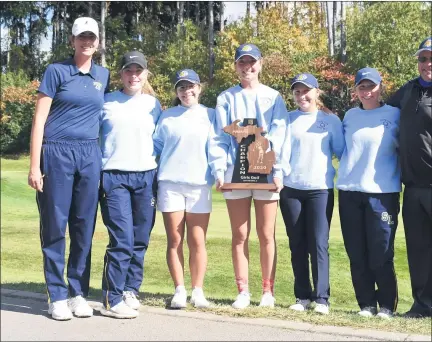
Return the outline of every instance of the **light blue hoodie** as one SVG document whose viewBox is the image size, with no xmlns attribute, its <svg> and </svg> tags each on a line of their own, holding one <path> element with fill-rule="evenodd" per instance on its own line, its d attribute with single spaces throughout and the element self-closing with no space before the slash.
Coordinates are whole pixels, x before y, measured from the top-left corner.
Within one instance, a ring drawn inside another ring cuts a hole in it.
<svg viewBox="0 0 432 342">
<path fill-rule="evenodd" d="M 300 190 L 315 190 L 332 189 L 334 185 L 335 170 L 332 164 L 332 156 L 335 155 L 340 159 L 344 149 L 344 140 L 341 120 L 335 114 L 328 114 L 320 110 L 313 112 L 303 112 L 299 110 L 289 112 L 290 139 L 285 142 L 284 147 L 288 144 L 291 145 L 291 154 L 283 148 L 282 164 L 285 170 L 285 165 L 289 165 L 290 172 L 284 172 L 285 176 L 283 180 L 283 185 Z"/>
<path fill-rule="evenodd" d="M 180 105 L 168 109 L 163 112 L 157 125 L 153 138 L 155 150 L 155 154 L 160 155 L 158 175 L 158 181 L 166 181 L 180 184 L 193 185 L 211 185 L 215 182 L 208 164 L 208 139 L 211 126 L 215 115 L 215 111 L 202 105 L 198 104 L 188 108 Z"/>
<path fill-rule="evenodd" d="M 257 119 L 258 126 L 262 128 L 271 143 L 276 156 L 276 162 L 273 169 L 273 176 L 269 176 L 269 183 L 275 177 L 282 179 L 282 167 L 280 163 L 280 154 L 282 146 L 286 133 L 286 124 L 288 115 L 284 101 L 279 92 L 260 83 L 256 89 L 245 89 L 238 85 L 234 86 L 223 92 L 217 97 L 216 116 L 209 141 L 209 161 L 212 173 L 216 179 L 224 179 L 224 175 L 228 167 L 234 164 L 237 152 L 238 144 L 233 136 L 229 135 L 223 131 L 224 127 L 229 125 L 238 119 L 242 122 L 244 118 L 250 118 Z"/>
<path fill-rule="evenodd" d="M 360 108 L 352 108 L 346 114 L 343 121 L 343 126 L 345 134 L 346 148 L 341 159 L 338 173 L 337 188 L 341 190 L 350 191 L 358 191 L 368 193 L 392 193 L 401 191 L 400 170 L 398 151 L 398 137 L 399 131 L 400 109 L 385 105 L 372 110 L 364 110 Z"/>
</svg>

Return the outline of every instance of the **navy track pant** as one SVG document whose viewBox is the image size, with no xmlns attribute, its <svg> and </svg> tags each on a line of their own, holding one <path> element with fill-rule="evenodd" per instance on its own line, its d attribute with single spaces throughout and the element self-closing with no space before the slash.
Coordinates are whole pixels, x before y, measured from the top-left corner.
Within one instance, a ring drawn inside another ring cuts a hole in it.
<svg viewBox="0 0 432 342">
<path fill-rule="evenodd" d="M 309 299 L 321 304 L 329 304 L 328 301 L 330 295 L 329 272 L 329 259 L 328 246 L 329 232 L 334 203 L 334 196 L 333 189 L 319 190 L 299 190 L 288 187 L 284 187 L 280 194 L 280 207 L 289 240 L 289 245 L 291 252 L 291 259 L 294 276 L 294 293 L 296 298 L 303 299 Z M 312 268 L 312 277 L 314 289 L 311 288 L 309 270 L 309 254 Z"/>
<path fill-rule="evenodd" d="M 339 212 L 342 232 L 345 246 L 350 262 L 352 281 L 358 305 L 361 309 L 368 306 L 377 307 L 377 303 L 383 308 L 395 311 L 397 307 L 398 299 L 397 281 L 394 266 L 394 240 L 398 223 L 399 203 L 399 193 L 368 193 L 353 191 L 345 191 L 339 190 Z M 377 284 L 377 290 L 374 289 Z"/>
<path fill-rule="evenodd" d="M 68 299 L 68 291 L 71 297 L 79 295 L 87 297 L 89 289 L 92 239 L 94 232 L 98 200 L 98 189 L 101 165 L 101 155 L 97 140 L 69 141 L 44 141 L 42 146 L 41 169 L 44 176 L 43 192 L 37 192 L 36 198 L 40 215 L 40 235 L 43 257 L 44 272 L 49 302 Z M 69 228 L 70 242 L 70 250 L 67 271 L 68 287 L 64 279 L 65 255 L 65 237 L 67 224 Z"/>
<path fill-rule="evenodd" d="M 144 258 L 149 244 L 150 236 L 155 221 L 157 184 L 156 179 L 156 169 L 142 172 L 129 172 L 113 170 L 109 171 L 103 171 L 101 177 L 101 191 L 100 198 L 102 217 L 108 230 L 109 240 L 104 260 L 104 267 L 102 280 L 103 300 L 105 307 L 109 308 L 121 302 L 123 291 L 131 291 L 137 294 L 142 283 L 144 272 Z"/>
<path fill-rule="evenodd" d="M 406 187 L 404 191 L 404 197 L 402 211 L 405 232 L 408 261 L 410 273 L 412 292 L 414 302 L 411 310 L 426 316 L 431 316 L 432 310 L 432 188 L 414 188 Z"/>
</svg>

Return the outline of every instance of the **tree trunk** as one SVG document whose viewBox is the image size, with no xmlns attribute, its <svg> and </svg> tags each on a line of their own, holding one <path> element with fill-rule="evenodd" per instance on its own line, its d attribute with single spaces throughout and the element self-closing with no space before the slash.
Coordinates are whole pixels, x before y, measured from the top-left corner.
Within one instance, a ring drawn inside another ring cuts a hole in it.
<svg viewBox="0 0 432 342">
<path fill-rule="evenodd" d="M 247 1 L 246 4 L 246 18 L 250 18 L 250 1 Z"/>
<path fill-rule="evenodd" d="M 332 55 L 333 57 L 334 53 L 333 35 L 332 24 L 331 16 L 332 12 L 330 6 L 331 2 L 326 2 L 327 23 L 328 46 L 328 52 L 331 57 Z"/>
<path fill-rule="evenodd" d="M 208 31 L 209 56 L 209 80 L 210 84 L 213 79 L 215 58 L 213 49 L 214 39 L 214 24 L 213 5 L 213 1 L 209 1 L 208 4 L 208 16 L 209 20 Z"/>
<path fill-rule="evenodd" d="M 224 2 L 220 2 L 220 10 L 219 14 L 220 26 L 220 31 L 223 32 L 224 30 L 224 11 L 225 7 Z"/>
<path fill-rule="evenodd" d="M 321 29 L 325 28 L 326 14 L 325 7 L 325 3 L 321 1 L 320 4 L 320 16 L 321 14 L 320 21 L 320 27 Z"/>
<path fill-rule="evenodd" d="M 90 2 L 88 2 L 88 16 L 92 18 L 93 18 L 93 4 L 90 0 Z"/>
<path fill-rule="evenodd" d="M 333 50 L 335 53 L 336 49 L 336 39 L 337 15 L 337 1 L 333 1 L 333 10 L 332 23 L 332 27 L 333 45 Z"/>
<path fill-rule="evenodd" d="M 101 5 L 101 28 L 100 47 L 101 59 L 101 63 L 103 67 L 106 67 L 106 48 L 105 44 L 106 42 L 105 37 L 106 33 L 105 26 L 105 20 L 107 12 L 107 2 L 102 0 Z"/>
<path fill-rule="evenodd" d="M 346 63 L 347 59 L 346 46 L 346 14 L 345 5 L 343 1 L 342 0 L 340 4 L 341 6 L 341 18 L 340 22 L 341 42 L 341 54 L 340 58 L 342 63 Z"/>
<path fill-rule="evenodd" d="M 198 27 L 200 24 L 200 1 L 196 1 L 195 4 L 196 4 L 195 11 L 195 23 Z"/>
<path fill-rule="evenodd" d="M 183 14 L 184 10 L 184 3 L 183 1 L 179 1 L 178 4 L 178 23 L 182 26 L 184 23 L 184 18 Z"/>
</svg>

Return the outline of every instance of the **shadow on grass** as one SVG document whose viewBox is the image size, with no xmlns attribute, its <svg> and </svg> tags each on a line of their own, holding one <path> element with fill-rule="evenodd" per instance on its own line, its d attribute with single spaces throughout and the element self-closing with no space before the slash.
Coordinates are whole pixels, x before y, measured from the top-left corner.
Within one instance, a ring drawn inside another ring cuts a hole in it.
<svg viewBox="0 0 432 342">
<path fill-rule="evenodd" d="M 11 154 L 3 154 L 2 153 L 1 158 L 8 160 L 18 160 L 24 157 L 28 156 L 28 152 L 21 152 L 23 153 Z"/>
</svg>

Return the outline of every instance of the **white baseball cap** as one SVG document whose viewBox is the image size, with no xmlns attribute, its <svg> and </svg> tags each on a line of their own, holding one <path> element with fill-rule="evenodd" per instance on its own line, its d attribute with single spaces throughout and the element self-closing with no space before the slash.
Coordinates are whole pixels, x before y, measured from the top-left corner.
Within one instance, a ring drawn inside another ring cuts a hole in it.
<svg viewBox="0 0 432 342">
<path fill-rule="evenodd" d="M 99 28 L 97 23 L 93 18 L 87 17 L 80 17 L 75 20 L 72 28 L 72 32 L 73 36 L 77 36 L 82 33 L 87 31 L 91 32 L 95 34 L 98 39 L 99 37 Z"/>
</svg>

